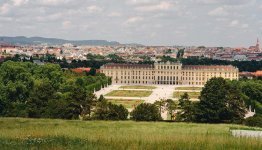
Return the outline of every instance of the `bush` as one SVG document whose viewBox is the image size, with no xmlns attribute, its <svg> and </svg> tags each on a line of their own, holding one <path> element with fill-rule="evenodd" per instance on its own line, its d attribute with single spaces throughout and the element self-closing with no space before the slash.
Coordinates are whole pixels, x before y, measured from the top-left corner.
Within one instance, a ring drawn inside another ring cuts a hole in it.
<svg viewBox="0 0 262 150">
<path fill-rule="evenodd" d="M 131 112 L 131 119 L 137 121 L 155 121 L 162 120 L 159 110 L 156 105 L 147 103 L 143 103 L 139 105 Z"/>
<path fill-rule="evenodd" d="M 108 109 L 107 119 L 110 120 L 126 120 L 128 116 L 128 110 L 122 105 L 118 105 L 110 103 L 108 105 L 109 111 Z"/>
<path fill-rule="evenodd" d="M 101 95 L 96 105 L 94 113 L 92 117 L 93 119 L 100 120 L 126 120 L 128 116 L 128 110 L 122 105 L 118 105 L 110 103 L 110 102 L 108 103 L 106 99 Z"/>
<path fill-rule="evenodd" d="M 255 116 L 248 118 L 245 120 L 245 125 L 250 126 L 258 127 L 262 127 L 262 115 L 255 115 Z"/>
</svg>

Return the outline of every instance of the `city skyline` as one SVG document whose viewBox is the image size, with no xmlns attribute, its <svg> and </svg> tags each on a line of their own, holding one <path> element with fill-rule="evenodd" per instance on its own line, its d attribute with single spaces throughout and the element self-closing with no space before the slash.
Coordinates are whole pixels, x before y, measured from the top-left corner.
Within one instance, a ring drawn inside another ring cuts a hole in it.
<svg viewBox="0 0 262 150">
<path fill-rule="evenodd" d="M 121 43 L 137 43 L 147 45 L 173 45 L 196 46 L 204 45 L 205 46 L 219 46 L 242 47 L 248 47 L 256 44 L 256 38 L 261 39 L 262 25 L 262 17 L 258 15 L 262 12 L 262 2 L 257 0 L 189 0 L 189 1 L 175 0 L 99 0 L 101 1 L 91 0 L 86 1 L 82 0 L 77 1 L 69 0 L 9 0 L 11 1 L 4 0 L 0 2 L 0 35 L 7 36 L 34 36 L 51 37 L 72 40 L 102 40 L 117 41 Z"/>
</svg>

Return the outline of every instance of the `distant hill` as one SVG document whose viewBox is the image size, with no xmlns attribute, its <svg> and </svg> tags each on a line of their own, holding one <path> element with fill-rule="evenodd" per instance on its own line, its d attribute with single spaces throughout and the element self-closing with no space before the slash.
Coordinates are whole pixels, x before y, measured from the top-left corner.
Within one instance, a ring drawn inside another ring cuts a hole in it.
<svg viewBox="0 0 262 150">
<path fill-rule="evenodd" d="M 120 43 L 115 41 L 97 40 L 67 40 L 55 38 L 34 37 L 30 37 L 20 36 L 14 37 L 0 36 L 0 43 L 7 43 L 17 45 L 34 44 L 45 44 L 56 45 L 61 45 L 66 43 L 70 43 L 76 45 L 89 45 L 100 46 L 104 46 L 108 45 L 109 46 L 116 45 L 120 45 Z"/>
</svg>

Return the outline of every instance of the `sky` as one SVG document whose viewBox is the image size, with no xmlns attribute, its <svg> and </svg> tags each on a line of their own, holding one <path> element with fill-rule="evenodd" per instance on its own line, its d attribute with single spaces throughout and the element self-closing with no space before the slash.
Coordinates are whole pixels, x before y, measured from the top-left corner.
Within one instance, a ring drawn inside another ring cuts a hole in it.
<svg viewBox="0 0 262 150">
<path fill-rule="evenodd" d="M 170 46 L 174 45 L 195 46 L 219 46 L 246 47 L 256 44 L 256 37 L 262 38 L 262 0 L 0 0 L 0 36 L 37 36 L 59 38 L 71 40 L 102 40 L 117 41 L 121 43 L 137 43 L 147 45 L 157 45 Z"/>
</svg>

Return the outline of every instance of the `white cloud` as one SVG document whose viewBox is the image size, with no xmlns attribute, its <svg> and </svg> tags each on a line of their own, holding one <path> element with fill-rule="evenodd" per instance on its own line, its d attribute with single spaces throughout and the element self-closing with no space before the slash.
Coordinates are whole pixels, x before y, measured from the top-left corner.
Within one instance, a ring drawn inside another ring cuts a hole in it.
<svg viewBox="0 0 262 150">
<path fill-rule="evenodd" d="M 150 33 L 149 37 L 151 38 L 155 38 L 157 35 L 157 33 L 153 32 L 151 33 Z"/>
<path fill-rule="evenodd" d="M 220 7 L 217 8 L 209 12 L 208 13 L 209 16 L 227 16 L 228 14 L 228 12 L 224 9 L 226 8 Z"/>
<path fill-rule="evenodd" d="M 143 11 L 147 11 L 149 12 L 154 11 L 169 10 L 171 7 L 172 9 L 173 4 L 171 2 L 163 1 L 165 2 L 161 2 L 157 4 L 150 5 L 140 6 L 135 8 L 136 10 Z"/>
<path fill-rule="evenodd" d="M 127 0 L 127 4 L 137 5 L 146 4 L 151 4 L 155 2 L 158 2 L 158 0 Z"/>
<path fill-rule="evenodd" d="M 219 22 L 229 21 L 228 20 L 230 19 L 226 18 L 216 18 L 215 20 Z"/>
<path fill-rule="evenodd" d="M 96 6 L 97 5 L 93 5 L 88 7 L 87 8 L 88 13 L 99 13 L 103 11 L 103 8 Z"/>
<path fill-rule="evenodd" d="M 60 5 L 68 3 L 72 1 L 73 0 L 38 0 L 38 3 L 43 5 L 52 6 Z"/>
<path fill-rule="evenodd" d="M 239 25 L 239 21 L 237 20 L 232 20 L 229 25 L 231 27 L 235 27 Z"/>
<path fill-rule="evenodd" d="M 212 4 L 217 3 L 217 0 L 196 0 L 197 3 L 204 4 Z"/>
<path fill-rule="evenodd" d="M 112 12 L 107 15 L 110 17 L 121 17 L 123 15 L 121 13 L 117 12 Z"/>
<path fill-rule="evenodd" d="M 241 28 L 248 28 L 249 26 L 249 24 L 243 24 L 242 23 Z"/>
<path fill-rule="evenodd" d="M 13 21 L 13 18 L 9 17 L 0 17 L 0 21 L 6 22 Z"/>
<path fill-rule="evenodd" d="M 3 14 L 1 15 L 8 13 L 11 8 L 11 5 L 7 3 L 5 3 L 1 6 L 0 7 L 0 14 Z"/>
<path fill-rule="evenodd" d="M 56 14 L 52 14 L 45 16 L 37 16 L 36 19 L 38 21 L 44 22 L 47 21 L 55 21 L 63 18 L 63 14 L 61 13 L 54 13 Z"/>
<path fill-rule="evenodd" d="M 65 21 L 62 23 L 62 27 L 66 29 L 70 28 L 72 25 L 71 21 Z"/>
<path fill-rule="evenodd" d="M 258 0 L 253 4 L 254 0 L 110 0 L 18 0 L 0 0 L 0 22 L 1 26 L 0 35 L 19 35 L 32 36 L 32 35 L 57 37 L 75 39 L 98 39 L 115 40 L 125 44 L 127 41 L 145 44 L 180 44 L 182 45 L 202 43 L 208 45 L 228 45 L 249 42 L 248 38 L 257 35 L 257 30 L 261 31 L 262 21 L 262 15 L 258 15 L 262 10 L 261 2 Z M 210 32 L 203 31 L 212 31 L 216 27 L 221 28 L 217 31 L 217 39 L 214 43 L 210 38 Z M 236 34 L 236 40 L 225 40 L 227 33 L 232 34 Z M 187 29 L 181 29 L 178 27 L 184 27 L 187 26 Z M 148 40 L 150 35 L 155 38 Z M 189 38 L 185 41 L 185 35 Z M 203 36 L 199 38 L 200 32 Z M 250 32 L 242 33 L 246 30 Z M 35 30 L 31 31 L 32 26 Z M 20 26 L 25 28 L 21 30 Z"/>
<path fill-rule="evenodd" d="M 139 16 L 134 16 L 136 17 L 130 17 L 130 18 L 126 20 L 124 24 L 127 25 L 136 23 L 144 20 L 144 18 Z"/>
<path fill-rule="evenodd" d="M 204 4 L 217 4 L 227 6 L 232 5 L 232 6 L 236 5 L 234 6 L 241 5 L 253 4 L 257 1 L 255 0 L 196 0 L 197 3 Z"/>
<path fill-rule="evenodd" d="M 27 3 L 28 3 L 29 0 L 12 0 L 14 6 L 18 6 L 25 5 Z"/>
<path fill-rule="evenodd" d="M 229 27 L 236 27 L 240 28 L 245 29 L 249 27 L 249 24 L 243 23 L 242 23 L 238 20 L 233 20 L 229 23 Z"/>
</svg>

